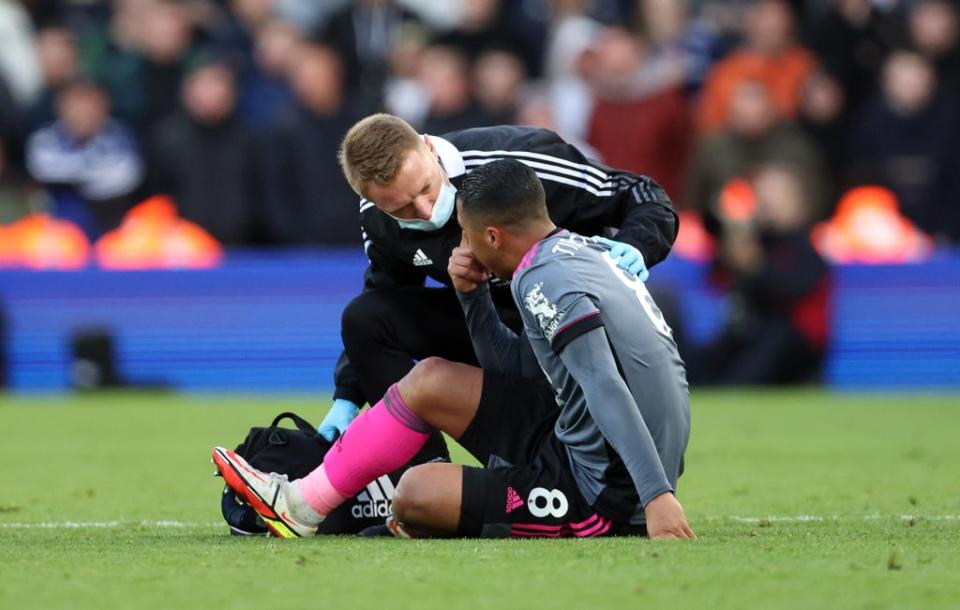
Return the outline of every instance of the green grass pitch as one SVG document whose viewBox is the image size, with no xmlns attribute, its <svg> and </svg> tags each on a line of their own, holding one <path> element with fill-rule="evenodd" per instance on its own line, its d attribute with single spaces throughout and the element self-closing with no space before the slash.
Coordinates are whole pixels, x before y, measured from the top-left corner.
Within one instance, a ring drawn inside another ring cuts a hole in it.
<svg viewBox="0 0 960 610">
<path fill-rule="evenodd" d="M 960 608 L 960 400 L 957 396 L 843 395 L 803 389 L 790 392 L 697 392 L 693 398 L 693 433 L 679 493 L 699 540 L 678 542 L 631 539 L 542 541 L 478 540 L 416 541 L 333 537 L 294 541 L 231 538 L 219 520 L 220 480 L 212 478 L 209 450 L 215 444 L 235 445 L 250 425 L 266 424 L 275 413 L 290 408 L 319 421 L 325 400 L 122 394 L 73 398 L 0 398 L 0 608 L 257 608 L 547 609 L 572 608 Z"/>
</svg>

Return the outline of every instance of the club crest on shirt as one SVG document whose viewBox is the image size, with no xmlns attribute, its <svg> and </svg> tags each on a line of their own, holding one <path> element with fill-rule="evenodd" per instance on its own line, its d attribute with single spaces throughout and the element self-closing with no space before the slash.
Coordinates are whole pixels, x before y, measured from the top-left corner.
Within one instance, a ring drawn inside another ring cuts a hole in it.
<svg viewBox="0 0 960 610">
<path fill-rule="evenodd" d="M 526 308 L 531 314 L 535 316 L 544 335 L 547 340 L 551 342 L 560 320 L 560 315 L 556 307 L 550 303 L 546 296 L 542 292 L 543 282 L 539 282 L 527 292 L 524 298 L 524 304 Z"/>
</svg>

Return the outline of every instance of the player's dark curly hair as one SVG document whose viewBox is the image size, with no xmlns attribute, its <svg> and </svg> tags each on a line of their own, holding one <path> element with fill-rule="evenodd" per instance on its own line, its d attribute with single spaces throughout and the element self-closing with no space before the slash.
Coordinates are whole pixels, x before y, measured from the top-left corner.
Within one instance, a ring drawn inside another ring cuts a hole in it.
<svg viewBox="0 0 960 610">
<path fill-rule="evenodd" d="M 521 162 L 511 159 L 504 159 L 487 163 L 478 167 L 465 177 L 458 191 L 461 213 L 478 222 L 504 226 L 518 226 L 548 218 L 544 189 L 535 171 Z"/>
</svg>

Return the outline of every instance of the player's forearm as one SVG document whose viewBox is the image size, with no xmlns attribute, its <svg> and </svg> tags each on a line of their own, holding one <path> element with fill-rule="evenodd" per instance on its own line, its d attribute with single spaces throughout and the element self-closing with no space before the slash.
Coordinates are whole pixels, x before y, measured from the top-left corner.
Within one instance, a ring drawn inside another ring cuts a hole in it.
<svg viewBox="0 0 960 610">
<path fill-rule="evenodd" d="M 668 480 L 652 436 L 623 378 L 619 375 L 617 366 L 603 328 L 597 328 L 578 337 L 565 346 L 560 355 L 563 362 L 582 390 L 591 416 L 603 435 L 623 461 L 634 483 L 643 506 L 664 492 L 673 491 L 673 486 Z"/>
<path fill-rule="evenodd" d="M 590 393 L 585 393 L 588 407 L 601 432 L 623 461 L 635 485 L 642 505 L 646 504 L 664 492 L 675 490 L 667 478 L 653 439 L 623 380 L 598 379 Z"/>
<path fill-rule="evenodd" d="M 479 362 L 484 370 L 495 371 L 528 377 L 537 375 L 539 370 L 536 360 L 528 341 L 516 334 L 501 321 L 491 298 L 488 284 L 483 283 L 469 293 L 456 293 L 463 308 L 466 322 L 473 346 Z"/>
</svg>

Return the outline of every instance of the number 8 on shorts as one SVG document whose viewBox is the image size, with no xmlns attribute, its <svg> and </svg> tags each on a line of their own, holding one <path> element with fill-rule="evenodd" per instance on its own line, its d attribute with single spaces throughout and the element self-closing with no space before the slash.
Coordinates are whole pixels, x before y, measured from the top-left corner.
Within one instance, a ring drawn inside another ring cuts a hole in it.
<svg viewBox="0 0 960 610">
<path fill-rule="evenodd" d="M 550 490 L 540 487 L 531 490 L 528 496 L 527 504 L 530 514 L 538 518 L 544 518 L 548 516 L 559 519 L 566 515 L 568 508 L 568 501 L 563 492 L 557 489 Z"/>
</svg>

